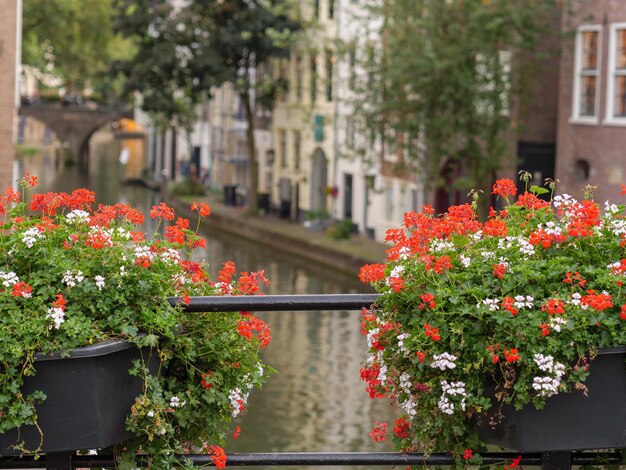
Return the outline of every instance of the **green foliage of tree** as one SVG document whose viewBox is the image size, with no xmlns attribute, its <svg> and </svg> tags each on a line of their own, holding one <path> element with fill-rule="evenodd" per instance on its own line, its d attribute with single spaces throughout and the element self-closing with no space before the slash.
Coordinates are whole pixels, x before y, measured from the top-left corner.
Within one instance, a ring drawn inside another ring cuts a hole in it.
<svg viewBox="0 0 626 470">
<path fill-rule="evenodd" d="M 117 13 L 116 29 L 128 37 L 133 37 L 138 45 L 138 52 L 133 61 L 125 64 L 125 72 L 129 78 L 129 89 L 141 92 L 143 109 L 164 117 L 164 122 L 170 125 L 185 125 L 197 104 L 210 97 L 210 87 L 228 83 L 232 83 L 242 103 L 248 126 L 247 133 L 249 160 L 249 182 L 248 195 L 250 212 L 257 212 L 257 167 L 254 134 L 254 99 L 267 106 L 271 105 L 280 87 L 284 86 L 281 80 L 261 72 L 267 69 L 272 58 L 288 57 L 290 43 L 300 25 L 289 17 L 289 0 L 236 0 L 192 1 L 175 11 L 168 2 L 160 0 L 114 0 Z"/>
<path fill-rule="evenodd" d="M 113 32 L 111 21 L 111 0 L 23 0 L 23 49 L 22 62 L 58 76 L 62 78 L 66 87 L 74 91 L 81 91 L 87 86 L 93 86 L 104 92 L 112 92 L 115 88 L 110 81 L 115 78 L 108 74 L 111 61 L 132 55 L 132 45 Z"/>
<path fill-rule="evenodd" d="M 478 189 L 488 195 L 495 174 L 510 153 L 510 138 L 516 130 L 512 112 L 521 104 L 536 71 L 535 60 L 541 56 L 543 34 L 559 35 L 559 0 L 382 0 L 371 3 L 371 14 L 381 15 L 384 21 L 377 33 L 381 40 L 377 46 L 361 53 L 365 73 L 357 86 L 359 98 L 354 101 L 362 128 L 375 140 L 380 136 L 386 145 L 401 143 L 426 185 L 441 184 L 439 175 L 446 162 L 460 169 L 463 177 L 457 181 L 458 190 Z M 397 134 L 403 136 L 400 143 L 396 138 Z"/>
</svg>

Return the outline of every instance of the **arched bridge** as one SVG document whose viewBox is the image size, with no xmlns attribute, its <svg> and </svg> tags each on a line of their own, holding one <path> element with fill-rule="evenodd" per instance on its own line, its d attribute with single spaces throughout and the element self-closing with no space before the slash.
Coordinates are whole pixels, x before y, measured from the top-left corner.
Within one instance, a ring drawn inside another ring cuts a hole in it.
<svg viewBox="0 0 626 470">
<path fill-rule="evenodd" d="M 22 105 L 19 109 L 19 116 L 35 118 L 48 126 L 56 135 L 59 140 L 67 143 L 73 161 L 79 164 L 81 168 L 87 168 L 88 159 L 89 141 L 92 135 L 105 124 L 123 118 L 133 119 L 133 111 L 128 109 L 100 108 L 92 109 L 85 107 L 67 107 L 44 105 Z"/>
</svg>

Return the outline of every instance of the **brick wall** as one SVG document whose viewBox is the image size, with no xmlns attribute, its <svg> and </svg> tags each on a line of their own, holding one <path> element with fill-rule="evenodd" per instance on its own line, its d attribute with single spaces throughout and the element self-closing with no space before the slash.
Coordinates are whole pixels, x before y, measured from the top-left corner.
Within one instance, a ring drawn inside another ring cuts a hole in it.
<svg viewBox="0 0 626 470">
<path fill-rule="evenodd" d="M 597 201 L 610 200 L 624 202 L 620 195 L 620 184 L 626 182 L 626 127 L 606 124 L 605 119 L 606 109 L 608 49 L 610 24 L 617 22 L 626 22 L 626 0 L 589 0 L 584 2 L 575 2 L 573 15 L 564 14 L 562 24 L 564 32 L 572 31 L 582 24 L 593 24 L 602 26 L 600 51 L 599 118 L 598 124 L 581 124 L 571 122 L 573 105 L 574 69 L 574 39 L 566 40 L 560 64 L 558 132 L 557 141 L 557 163 L 556 176 L 560 182 L 560 192 L 565 192 L 582 199 L 581 189 L 588 184 L 599 187 L 594 194 Z M 589 164 L 589 176 L 585 178 L 582 165 L 576 162 L 585 161 Z"/>
<path fill-rule="evenodd" d="M 12 175 L 14 155 L 14 132 L 15 110 L 15 74 L 16 54 L 17 0 L 0 0 L 0 47 L 0 188 L 4 189 L 12 183 Z"/>
</svg>

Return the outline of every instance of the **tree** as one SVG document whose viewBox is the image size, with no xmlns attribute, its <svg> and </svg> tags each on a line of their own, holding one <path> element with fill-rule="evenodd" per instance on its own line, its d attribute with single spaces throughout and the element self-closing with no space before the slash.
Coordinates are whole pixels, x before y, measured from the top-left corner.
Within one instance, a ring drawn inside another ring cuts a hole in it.
<svg viewBox="0 0 626 470">
<path fill-rule="evenodd" d="M 381 0 L 372 6 L 372 11 L 385 19 L 379 33 L 382 45 L 375 53 L 365 54 L 366 83 L 361 84 L 355 106 L 362 117 L 361 127 L 374 137 L 383 136 L 383 144 L 402 143 L 405 152 L 420 170 L 423 181 L 439 183 L 439 175 L 446 162 L 459 168 L 464 176 L 456 182 L 458 188 L 482 190 L 487 196 L 496 171 L 500 169 L 508 152 L 511 134 L 515 132 L 514 111 L 522 101 L 533 71 L 533 60 L 544 33 L 558 34 L 559 0 Z M 488 205 L 482 204 L 483 212 Z"/>
<path fill-rule="evenodd" d="M 81 91 L 88 85 L 111 88 L 104 85 L 112 78 L 108 74 L 110 62 L 132 53 L 132 46 L 114 34 L 110 20 L 111 14 L 111 0 L 23 0 L 23 48 L 22 63 L 31 65 L 43 71 L 59 76 L 68 90 Z"/>
<path fill-rule="evenodd" d="M 268 73 L 259 79 L 254 72 L 269 68 L 271 59 L 288 56 L 291 39 L 299 29 L 299 24 L 288 16 L 288 0 L 236 0 L 192 1 L 175 11 L 165 2 L 140 1 L 146 6 L 137 6 L 129 0 L 117 0 L 117 7 L 125 7 L 118 25 L 128 34 L 139 30 L 139 52 L 128 70 L 131 81 L 130 86 L 142 92 L 144 105 L 155 109 L 173 104 L 167 96 L 184 97 L 188 103 L 195 104 L 209 96 L 211 86 L 231 83 L 240 97 L 246 115 L 247 129 L 249 179 L 248 198 L 250 212 L 257 213 L 258 176 L 254 132 L 254 100 L 260 100 L 267 106 L 272 103 L 278 89 L 285 84 L 282 79 L 275 79 Z"/>
</svg>

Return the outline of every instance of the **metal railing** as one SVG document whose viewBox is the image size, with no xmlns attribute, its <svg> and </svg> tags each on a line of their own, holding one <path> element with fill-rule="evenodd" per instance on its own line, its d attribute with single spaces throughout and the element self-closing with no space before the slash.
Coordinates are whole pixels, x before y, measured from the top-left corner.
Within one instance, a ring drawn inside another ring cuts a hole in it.
<svg viewBox="0 0 626 470">
<path fill-rule="evenodd" d="M 390 452 L 278 452 L 274 453 L 237 453 L 227 454 L 227 467 L 242 466 L 376 466 L 452 466 L 457 463 L 451 454 L 434 454 Z M 186 312 L 255 311 L 312 311 L 327 310 L 334 311 L 357 310 L 370 306 L 377 300 L 378 294 L 318 294 L 312 295 L 284 295 L 217 297 L 192 297 L 187 306 L 178 298 L 169 299 L 173 305 L 182 304 Z M 521 458 L 519 464 L 538 466 L 545 470 L 565 470 L 575 466 L 595 465 L 600 466 L 616 466 L 625 463 L 620 452 L 589 452 L 547 451 L 539 453 L 499 452 L 481 453 L 484 465 L 494 465 L 505 464 L 516 458 Z M 79 468 L 116 468 L 114 456 L 89 456 L 78 455 L 74 452 L 58 452 L 45 455 L 37 459 L 30 456 L 18 457 L 0 457 L 0 468 L 45 468 L 51 470 L 69 470 Z M 213 462 L 210 455 L 202 454 L 177 455 L 179 461 L 186 459 L 198 466 L 211 466 Z M 147 462 L 148 457 L 137 456 L 137 463 Z"/>
</svg>

